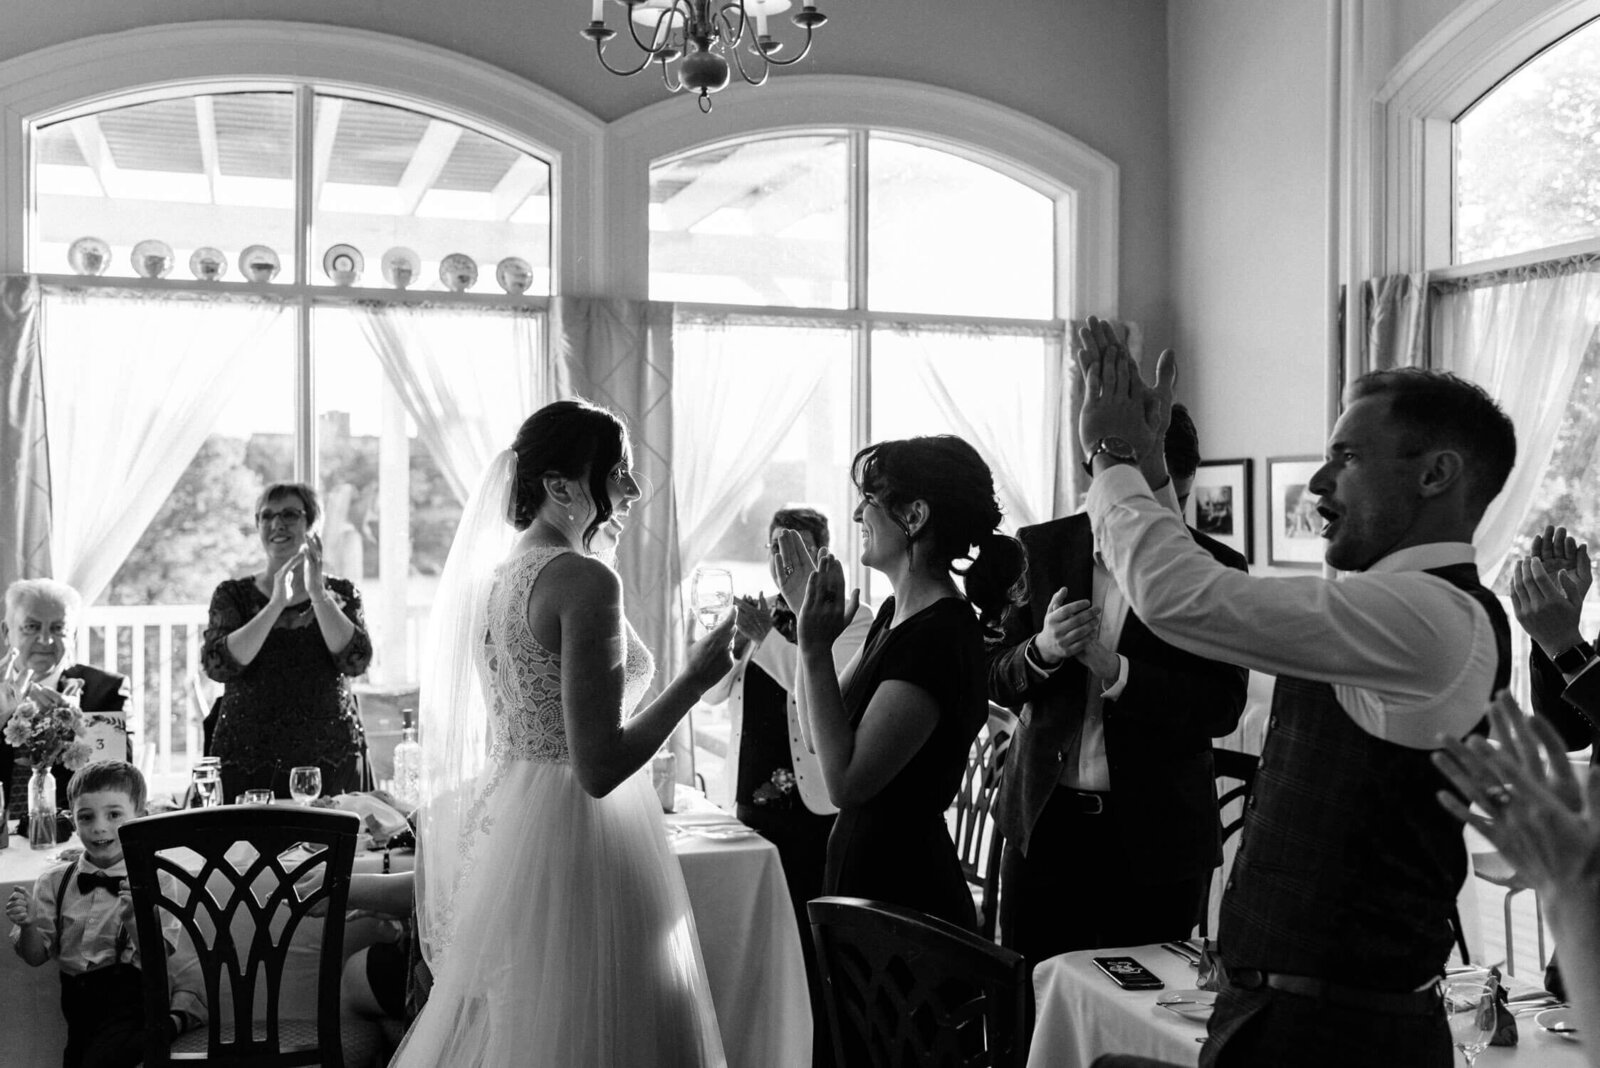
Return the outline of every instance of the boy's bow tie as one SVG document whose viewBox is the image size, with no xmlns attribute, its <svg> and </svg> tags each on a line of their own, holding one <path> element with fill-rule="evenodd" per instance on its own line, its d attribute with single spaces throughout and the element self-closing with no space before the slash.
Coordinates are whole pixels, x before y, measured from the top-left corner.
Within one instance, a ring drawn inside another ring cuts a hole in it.
<svg viewBox="0 0 1600 1068">
<path fill-rule="evenodd" d="M 86 895 L 90 894 L 98 887 L 103 887 L 114 894 L 120 894 L 124 881 L 122 877 L 96 872 L 86 872 L 80 871 L 77 876 L 77 886 L 80 894 Z"/>
</svg>

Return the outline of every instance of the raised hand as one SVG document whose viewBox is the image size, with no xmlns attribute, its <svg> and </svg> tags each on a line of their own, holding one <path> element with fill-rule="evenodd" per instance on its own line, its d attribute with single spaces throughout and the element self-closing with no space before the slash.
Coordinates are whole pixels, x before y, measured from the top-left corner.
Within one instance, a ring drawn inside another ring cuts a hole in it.
<svg viewBox="0 0 1600 1068">
<path fill-rule="evenodd" d="M 1038 654 L 1046 664 L 1055 665 L 1079 654 L 1098 634 L 1100 611 L 1092 607 L 1091 600 L 1068 601 L 1068 588 L 1062 587 L 1056 591 L 1049 603 L 1040 631 L 1034 640 Z"/>
<path fill-rule="evenodd" d="M 822 551 L 816 569 L 808 578 L 800 608 L 797 612 L 797 635 L 802 651 L 830 651 L 834 642 L 844 630 L 859 608 L 860 590 L 852 591 L 847 602 L 843 569 L 839 561 L 828 552 Z"/>
<path fill-rule="evenodd" d="M 1467 799 L 1466 803 L 1450 791 L 1439 791 L 1438 801 L 1448 812 L 1480 831 L 1542 895 L 1581 886 L 1600 878 L 1600 776 L 1591 772 L 1580 782 L 1555 730 L 1541 718 L 1525 716 L 1511 696 L 1503 691 L 1490 706 L 1489 717 L 1496 744 L 1477 736 L 1464 742 L 1446 738 L 1443 750 L 1434 754 L 1433 762 Z M 1477 804 L 1487 815 L 1477 815 L 1467 804 Z"/>
<path fill-rule="evenodd" d="M 1555 577 L 1565 596 L 1575 604 L 1581 605 L 1592 584 L 1592 569 L 1587 545 L 1581 545 L 1569 535 L 1566 528 L 1547 525 L 1543 533 L 1534 537 L 1530 554 L 1542 563 L 1546 571 Z"/>
<path fill-rule="evenodd" d="M 1148 386 L 1110 323 L 1091 316 L 1087 326 L 1080 330 L 1079 366 L 1085 378 L 1085 394 L 1079 421 L 1080 442 L 1088 453 L 1102 437 L 1114 436 L 1127 440 L 1142 457 L 1159 450 L 1171 415 L 1172 398 L 1177 376 L 1177 361 L 1170 349 L 1163 352 L 1157 362 L 1156 384 Z"/>
<path fill-rule="evenodd" d="M 735 655 L 742 655 L 743 648 L 751 644 L 759 645 L 771 631 L 773 623 L 772 608 L 761 593 L 756 599 L 745 596 L 736 597 L 734 606 L 736 631 L 735 644 Z"/>
<path fill-rule="evenodd" d="M 798 613 L 798 607 L 803 600 L 809 578 L 815 571 L 817 566 L 799 533 L 791 529 L 783 528 L 775 532 L 779 556 L 777 574 L 785 602 L 790 609 Z"/>
<path fill-rule="evenodd" d="M 698 684 L 702 692 L 718 682 L 733 666 L 732 642 L 735 628 L 736 612 L 730 611 L 704 636 L 690 645 L 687 654 L 684 672 Z"/>
<path fill-rule="evenodd" d="M 269 604 L 280 609 L 287 605 L 293 597 L 294 569 L 302 563 L 304 551 L 303 547 L 283 564 L 273 575 L 269 600 Z"/>
<path fill-rule="evenodd" d="M 19 661 L 19 651 L 12 647 L 0 668 L 0 726 L 8 719 L 25 692 L 26 686 L 23 680 L 24 669 Z"/>
<path fill-rule="evenodd" d="M 313 600 L 326 596 L 323 571 L 323 548 L 319 535 L 308 533 L 300 551 L 303 561 L 303 577 L 305 586 Z"/>
<path fill-rule="evenodd" d="M 1536 555 L 1517 560 L 1511 577 L 1510 591 L 1514 613 L 1518 622 L 1549 656 L 1554 656 L 1578 644 L 1582 639 L 1579 623 L 1582 600 L 1570 598 L 1557 577 L 1565 572 L 1551 573 Z M 1587 573 L 1587 552 L 1582 555 Z"/>
</svg>

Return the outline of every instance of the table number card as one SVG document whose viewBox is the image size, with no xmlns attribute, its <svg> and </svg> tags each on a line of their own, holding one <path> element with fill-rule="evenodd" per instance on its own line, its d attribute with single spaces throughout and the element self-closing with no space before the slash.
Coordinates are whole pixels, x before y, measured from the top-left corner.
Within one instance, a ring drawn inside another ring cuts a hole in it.
<svg viewBox="0 0 1600 1068">
<path fill-rule="evenodd" d="M 125 717 L 119 713 L 85 713 L 86 726 L 81 737 L 91 746 L 91 754 L 87 763 L 128 759 L 129 750 L 128 734 Z"/>
</svg>

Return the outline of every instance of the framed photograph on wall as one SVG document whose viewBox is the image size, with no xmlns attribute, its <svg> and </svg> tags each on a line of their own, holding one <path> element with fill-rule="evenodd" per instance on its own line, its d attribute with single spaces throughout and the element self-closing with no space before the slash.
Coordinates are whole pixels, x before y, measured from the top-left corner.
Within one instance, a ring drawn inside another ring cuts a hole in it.
<svg viewBox="0 0 1600 1068">
<path fill-rule="evenodd" d="M 1268 458 L 1268 565 L 1281 567 L 1321 569 L 1325 545 L 1321 537 L 1322 519 L 1316 510 L 1317 497 L 1309 491 L 1309 483 L 1324 461 L 1318 455 Z"/>
<path fill-rule="evenodd" d="M 1241 553 L 1248 562 L 1253 562 L 1253 461 L 1247 458 L 1203 461 L 1198 468 L 1185 510 L 1185 520 L 1192 527 Z"/>
</svg>

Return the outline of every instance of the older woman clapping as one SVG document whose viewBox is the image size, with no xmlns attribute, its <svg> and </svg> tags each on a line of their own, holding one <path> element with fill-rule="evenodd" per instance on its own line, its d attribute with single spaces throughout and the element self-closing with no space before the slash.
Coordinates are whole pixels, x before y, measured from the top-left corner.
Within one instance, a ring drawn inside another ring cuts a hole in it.
<svg viewBox="0 0 1600 1068">
<path fill-rule="evenodd" d="M 354 789 L 362 732 L 348 678 L 364 673 L 373 654 L 357 590 L 348 579 L 323 576 L 321 540 L 314 533 L 320 513 L 316 492 L 302 483 L 276 483 L 265 488 L 256 505 L 257 530 L 266 556 L 266 567 L 255 575 L 223 581 L 213 594 L 202 656 L 207 676 L 226 684 L 211 751 L 222 760 L 223 794 L 230 800 L 248 788 L 271 788 L 279 796 L 288 796 L 289 770 L 298 765 L 320 766 L 324 794 Z"/>
</svg>

